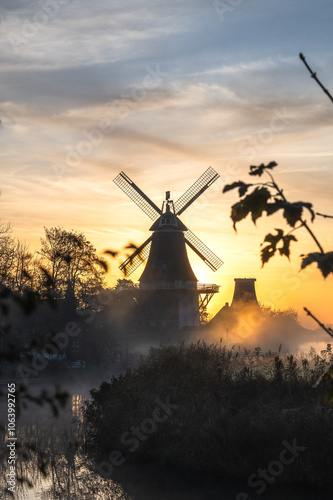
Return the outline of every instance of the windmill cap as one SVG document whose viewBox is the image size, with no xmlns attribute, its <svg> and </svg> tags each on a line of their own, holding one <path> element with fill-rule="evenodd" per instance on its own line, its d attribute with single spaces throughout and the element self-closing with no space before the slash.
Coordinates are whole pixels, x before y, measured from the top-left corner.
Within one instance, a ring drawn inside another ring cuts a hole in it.
<svg viewBox="0 0 333 500">
<path fill-rule="evenodd" d="M 256 281 L 256 278 L 234 278 L 234 281 L 244 281 L 242 282 L 251 281 Z"/>
<path fill-rule="evenodd" d="M 151 231 L 162 230 L 167 230 L 171 228 L 174 229 L 182 231 L 187 231 L 187 227 L 181 222 L 179 218 L 172 213 L 171 212 L 167 212 L 163 214 L 153 223 L 149 230 Z"/>
</svg>

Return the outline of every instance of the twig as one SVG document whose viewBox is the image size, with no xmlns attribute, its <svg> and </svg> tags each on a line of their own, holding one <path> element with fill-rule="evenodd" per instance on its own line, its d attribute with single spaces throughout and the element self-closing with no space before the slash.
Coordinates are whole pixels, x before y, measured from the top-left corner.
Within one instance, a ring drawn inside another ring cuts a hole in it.
<svg viewBox="0 0 333 500">
<path fill-rule="evenodd" d="M 326 218 L 333 218 L 333 216 L 329 215 L 323 214 L 316 212 L 316 215 Z"/>
<path fill-rule="evenodd" d="M 309 316 L 313 318 L 322 329 L 324 329 L 333 339 L 333 332 L 331 328 L 327 327 L 318 320 L 305 306 L 304 309 Z"/>
<path fill-rule="evenodd" d="M 312 71 L 312 70 L 306 61 L 306 60 L 303 54 L 301 53 L 300 52 L 299 56 L 302 61 L 306 67 L 309 71 L 311 75 L 311 77 L 315 79 L 315 80 L 322 89 L 327 95 L 332 102 L 333 102 L 333 98 L 329 91 L 326 89 L 317 77 L 316 73 Z"/>
</svg>

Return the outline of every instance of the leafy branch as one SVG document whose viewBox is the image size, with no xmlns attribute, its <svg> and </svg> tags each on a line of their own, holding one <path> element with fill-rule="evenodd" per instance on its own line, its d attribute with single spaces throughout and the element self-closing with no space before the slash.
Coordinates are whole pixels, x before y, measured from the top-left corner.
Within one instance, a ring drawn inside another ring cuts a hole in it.
<svg viewBox="0 0 333 500">
<path fill-rule="evenodd" d="M 251 183 L 247 183 L 240 181 L 225 185 L 223 189 L 223 194 L 238 187 L 238 194 L 241 199 L 231 207 L 231 217 L 235 231 L 237 223 L 244 219 L 250 214 L 254 225 L 264 212 L 269 216 L 281 211 L 286 222 L 292 229 L 286 233 L 281 229 L 275 228 L 276 234 L 270 233 L 266 235 L 262 244 L 261 255 L 262 268 L 278 251 L 282 257 L 283 255 L 290 259 L 290 245 L 292 241 L 297 241 L 297 239 L 292 233 L 303 227 L 308 231 L 318 248 L 319 252 L 313 252 L 302 256 L 301 270 L 305 268 L 312 263 L 316 262 L 324 278 L 333 272 L 333 252 L 329 252 L 325 253 L 322 246 L 310 227 L 308 223 L 304 218 L 304 212 L 309 214 L 313 223 L 316 215 L 311 203 L 299 201 L 297 202 L 289 202 L 285 196 L 283 190 L 279 187 L 270 171 L 276 167 L 277 163 L 273 161 L 266 165 L 250 166 L 250 170 L 249 175 L 260 177 L 265 174 L 269 175 L 270 180 L 265 182 Z"/>
</svg>

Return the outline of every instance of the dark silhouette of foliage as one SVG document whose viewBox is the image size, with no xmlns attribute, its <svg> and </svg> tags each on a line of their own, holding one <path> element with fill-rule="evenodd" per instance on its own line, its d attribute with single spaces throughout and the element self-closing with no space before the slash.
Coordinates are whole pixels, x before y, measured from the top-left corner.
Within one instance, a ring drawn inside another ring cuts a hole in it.
<svg viewBox="0 0 333 500">
<path fill-rule="evenodd" d="M 321 252 L 310 253 L 306 255 L 302 254 L 303 259 L 301 265 L 301 269 L 303 269 L 315 261 L 324 278 L 333 273 L 333 252 L 325 252 L 304 217 L 304 213 L 309 212 L 312 223 L 316 217 L 311 203 L 302 201 L 294 202 L 289 202 L 285 196 L 283 190 L 279 187 L 270 171 L 277 166 L 277 162 L 270 162 L 268 165 L 250 166 L 250 175 L 260 177 L 264 174 L 268 175 L 271 180 L 264 182 L 246 184 L 242 181 L 235 182 L 224 186 L 223 193 L 238 188 L 238 193 L 241 200 L 231 207 L 231 217 L 235 231 L 236 229 L 236 224 L 247 217 L 250 213 L 254 224 L 265 212 L 268 217 L 280 211 L 281 211 L 286 223 L 292 228 L 289 232 L 285 233 L 283 229 L 275 228 L 276 234 L 269 233 L 266 235 L 262 244 L 261 255 L 262 268 L 278 251 L 281 256 L 290 257 L 290 245 L 292 241 L 297 241 L 297 238 L 291 233 L 303 227 L 307 230 L 318 247 Z M 247 194 L 249 189 L 253 191 Z"/>
<path fill-rule="evenodd" d="M 333 216 L 314 211 L 311 203 L 300 202 L 292 203 L 288 202 L 282 190 L 276 183 L 270 171 L 277 166 L 276 162 L 271 162 L 267 165 L 251 166 L 249 175 L 261 177 L 265 172 L 270 178 L 270 182 L 259 183 L 260 188 L 256 187 L 252 193 L 243 198 L 247 192 L 254 184 L 247 184 L 242 181 L 235 182 L 229 185 L 224 186 L 223 192 L 238 188 L 239 196 L 242 200 L 232 206 L 231 213 L 234 228 L 236 231 L 236 223 L 243 219 L 251 212 L 254 224 L 264 211 L 268 217 L 281 209 L 288 225 L 294 228 L 285 235 L 283 229 L 275 229 L 277 234 L 270 233 L 265 236 L 264 241 L 261 245 L 266 244 L 261 251 L 262 268 L 279 250 L 280 255 L 284 255 L 289 259 L 291 241 L 297 241 L 296 237 L 290 233 L 302 227 L 308 231 L 320 251 L 302 255 L 301 270 L 315 262 L 324 279 L 333 273 L 333 251 L 325 252 L 318 240 L 303 217 L 304 208 L 310 213 L 312 223 L 316 215 L 326 218 L 333 218 Z M 324 372 L 315 385 L 315 387 L 324 384 L 326 388 L 325 400 L 327 404 L 333 404 L 333 363 Z M 333 97 L 317 77 L 306 61 L 304 56 L 301 52 L 299 56 L 313 78 L 333 103 Z M 329 335 L 333 336 L 332 329 L 322 324 L 308 309 L 304 309 Z"/>
<path fill-rule="evenodd" d="M 11 326 L 12 310 L 20 315 L 24 320 L 35 311 L 39 303 L 43 300 L 38 293 L 30 289 L 21 294 L 8 288 L 2 287 L 0 297 L 0 378 L 8 382 L 8 375 L 12 367 L 16 366 L 20 363 L 22 355 L 25 355 L 43 347 L 42 337 L 38 340 L 34 338 L 25 339 L 23 346 L 19 337 L 17 340 Z M 10 380 L 15 380 L 15 412 L 18 420 L 23 408 L 27 408 L 27 403 L 31 402 L 39 406 L 47 405 L 52 409 L 53 415 L 58 416 L 60 411 L 65 408 L 69 394 L 56 385 L 54 392 L 45 389 L 41 389 L 39 395 L 35 390 L 33 395 L 28 385 L 12 376 Z M 24 448 L 31 448 L 30 443 L 21 442 L 16 451 L 18 461 L 24 460 Z M 39 469 L 42 474 L 44 471 L 43 450 L 35 449 L 33 451 L 38 459 Z M 16 477 L 18 482 L 29 486 L 31 482 L 29 478 L 20 472 L 19 467 L 16 470 Z M 0 400 L 7 400 L 7 384 L 0 391 Z M 0 422 L 0 429 L 4 430 L 3 423 Z M 9 495 L 12 493 L 7 491 Z"/>
<path fill-rule="evenodd" d="M 104 283 L 104 276 L 108 269 L 107 263 L 104 259 L 97 256 L 95 247 L 86 238 L 84 234 L 75 231 L 71 231 L 58 227 L 54 227 L 49 229 L 45 228 L 45 238 L 41 240 L 42 246 L 40 252 L 44 266 L 54 283 L 53 291 L 54 297 L 63 298 L 67 294 L 72 294 L 79 303 L 84 303 L 88 296 L 95 295 L 102 287 Z"/>
<path fill-rule="evenodd" d="M 126 460 L 144 463 L 148 461 L 194 471 L 206 471 L 227 480 L 245 480 L 258 466 L 258 448 L 261 463 L 269 463 L 273 456 L 279 456 L 282 439 L 291 440 L 296 438 L 298 443 L 306 448 L 301 460 L 276 480 L 284 482 L 307 482 L 311 470 L 313 483 L 330 483 L 329 462 L 322 455 L 329 452 L 330 440 L 321 441 L 321 436 L 332 433 L 332 422 L 329 411 L 322 402 L 320 393 L 312 390 L 312 385 L 320 372 L 328 366 L 330 358 L 320 354 L 304 358 L 299 356 L 263 353 L 258 346 L 254 351 L 227 348 L 220 344 L 208 345 L 203 342 L 189 345 L 168 345 L 152 350 L 146 359 L 136 368 L 101 384 L 99 388 L 91 391 L 91 398 L 87 403 L 85 413 L 86 434 L 88 449 L 93 456 L 100 455 L 98 462 L 105 460 L 112 449 L 122 451 Z M 164 421 L 156 426 L 155 431 L 140 441 L 136 449 L 131 451 L 121 436 L 130 434 L 134 427 L 139 429 L 141 424 L 151 417 L 156 406 L 156 397 L 177 406 Z"/>
</svg>

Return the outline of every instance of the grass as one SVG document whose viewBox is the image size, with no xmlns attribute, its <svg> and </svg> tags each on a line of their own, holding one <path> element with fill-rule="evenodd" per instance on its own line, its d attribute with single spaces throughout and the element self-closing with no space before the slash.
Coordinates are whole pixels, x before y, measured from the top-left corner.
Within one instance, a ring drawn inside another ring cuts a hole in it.
<svg viewBox="0 0 333 500">
<path fill-rule="evenodd" d="M 226 480 L 245 480 L 260 467 L 265 468 L 273 460 L 278 460 L 285 439 L 291 444 L 295 438 L 298 446 L 307 447 L 291 465 L 287 465 L 276 480 L 287 483 L 308 483 L 321 485 L 329 483 L 332 463 L 333 427 L 333 412 L 325 406 L 322 390 L 314 390 L 312 386 L 332 358 L 330 346 L 319 354 L 312 350 L 307 357 L 269 353 L 263 354 L 259 347 L 253 351 L 227 348 L 221 344 L 208 345 L 201 341 L 195 344 L 174 346 L 168 345 L 152 350 L 139 367 L 102 384 L 99 389 L 91 391 L 91 398 L 85 409 L 85 432 L 91 453 L 108 456 L 112 450 L 120 450 L 127 460 L 171 465 L 183 470 L 204 471 Z M 156 429 L 143 440 L 138 440 L 139 445 L 134 453 L 120 441 L 124 432 L 131 432 L 132 426 L 139 427 L 148 418 L 152 418 L 157 398 L 179 406 L 165 421 L 157 424 Z"/>
</svg>

